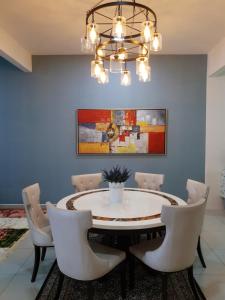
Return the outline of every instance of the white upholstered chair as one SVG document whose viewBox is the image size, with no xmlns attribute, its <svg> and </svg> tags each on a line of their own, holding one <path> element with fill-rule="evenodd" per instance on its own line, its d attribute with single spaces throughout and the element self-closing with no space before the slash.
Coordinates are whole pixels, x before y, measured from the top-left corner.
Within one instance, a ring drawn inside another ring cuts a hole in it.
<svg viewBox="0 0 225 300">
<path fill-rule="evenodd" d="M 197 203 L 183 206 L 162 206 L 161 219 L 166 227 L 166 234 L 164 239 L 158 238 L 149 241 L 147 240 L 139 244 L 132 246 L 129 248 L 132 255 L 133 255 L 153 270 L 161 272 L 163 276 L 163 286 L 162 291 L 164 300 L 167 296 L 167 278 L 169 273 L 181 271 L 187 269 L 189 281 L 196 299 L 199 299 L 198 294 L 200 290 L 193 276 L 193 266 L 198 239 L 202 226 L 206 201 L 205 199 L 200 199 Z M 132 288 L 134 282 L 134 272 L 131 271 L 134 267 L 134 260 L 131 258 L 130 269 L 131 279 L 130 283 Z"/>
<path fill-rule="evenodd" d="M 80 192 L 93 189 L 97 189 L 102 181 L 102 175 L 101 173 L 97 173 L 95 174 L 89 174 L 77 175 L 73 175 L 71 178 L 72 184 L 77 192 Z"/>
<path fill-rule="evenodd" d="M 155 190 L 156 191 L 160 191 L 162 186 L 164 182 L 164 175 L 162 174 L 145 173 L 139 172 L 135 172 L 135 181 L 137 182 L 138 188 L 145 189 Z M 147 238 L 150 239 L 151 237 L 155 238 L 156 236 L 156 232 L 152 232 L 154 233 L 147 233 Z M 158 233 L 161 235 L 161 232 L 160 229 Z"/>
<path fill-rule="evenodd" d="M 200 198 L 204 198 L 207 200 L 209 192 L 209 188 L 206 184 L 196 181 L 189 179 L 187 181 L 186 187 L 188 194 L 188 196 L 187 203 L 190 204 L 196 203 Z M 197 248 L 198 255 L 200 260 L 203 267 L 206 268 L 206 264 L 202 253 L 201 246 L 201 239 L 199 234 L 199 236 Z"/>
<path fill-rule="evenodd" d="M 158 174 L 146 173 L 136 172 L 135 175 L 135 180 L 137 183 L 139 188 L 144 189 L 149 189 L 153 190 L 160 191 L 162 184 L 163 186 L 164 180 L 164 175 L 162 174 Z"/>
<path fill-rule="evenodd" d="M 38 183 L 37 183 L 22 189 L 22 196 L 27 218 L 32 240 L 34 245 L 35 254 L 34 265 L 31 282 L 35 281 L 39 266 L 40 260 L 44 260 L 46 252 L 46 247 L 50 247 L 53 246 L 52 236 L 48 218 L 44 213 L 40 205 L 40 188 Z M 41 252 L 42 249 L 42 254 Z M 41 254 L 41 259 L 40 257 Z"/>
<path fill-rule="evenodd" d="M 87 281 L 88 285 L 88 295 L 89 299 L 93 299 L 94 290 L 93 289 L 92 281 L 102 277 L 111 271 L 117 266 L 121 267 L 121 280 L 122 296 L 124 300 L 126 295 L 125 282 L 125 268 L 124 261 L 126 256 L 125 252 L 109 247 L 93 242 L 89 242 L 87 239 L 87 232 L 92 226 L 92 218 L 91 211 L 70 211 L 56 208 L 51 203 L 47 203 L 47 209 L 54 240 L 57 262 L 61 273 L 59 283 L 57 290 L 57 296 L 59 296 L 63 281 L 64 275 L 68 276 L 71 278 L 82 281 Z"/>
</svg>

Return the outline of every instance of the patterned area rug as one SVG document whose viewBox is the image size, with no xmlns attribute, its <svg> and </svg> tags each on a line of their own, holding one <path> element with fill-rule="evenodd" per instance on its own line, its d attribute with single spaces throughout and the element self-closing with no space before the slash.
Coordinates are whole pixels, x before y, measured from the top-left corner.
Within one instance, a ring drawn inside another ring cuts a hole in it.
<svg viewBox="0 0 225 300">
<path fill-rule="evenodd" d="M 138 262 L 136 262 L 135 267 L 135 289 L 131 291 L 127 291 L 127 300 L 157 300 L 161 299 L 161 277 L 156 273 L 151 273 L 150 270 Z M 97 281 L 94 283 L 95 292 L 94 300 L 118 300 L 122 299 L 120 296 L 120 275 L 118 271 L 115 271 L 103 280 Z M 195 299 L 188 281 L 187 272 L 183 271 L 184 272 L 174 273 L 169 276 L 168 289 L 168 300 L 191 300 Z M 59 300 L 60 299 L 70 300 L 74 299 L 79 300 L 83 300 L 87 299 L 87 291 L 86 284 L 81 282 L 76 281 L 69 278 L 65 277 Z M 55 261 L 39 293 L 36 298 L 36 300 L 54 299 L 56 291 L 59 275 L 59 270 Z M 128 273 L 127 275 L 127 283 L 128 281 Z"/>
<path fill-rule="evenodd" d="M 0 259 L 3 259 L 8 253 L 10 248 L 27 232 L 28 228 L 27 219 L 26 221 L 25 213 L 24 209 L 0 209 Z"/>
</svg>

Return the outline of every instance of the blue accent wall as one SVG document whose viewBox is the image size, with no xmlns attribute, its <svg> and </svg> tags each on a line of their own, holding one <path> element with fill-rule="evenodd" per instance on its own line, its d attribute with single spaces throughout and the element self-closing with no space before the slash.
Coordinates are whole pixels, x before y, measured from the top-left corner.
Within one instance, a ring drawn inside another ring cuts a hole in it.
<svg viewBox="0 0 225 300">
<path fill-rule="evenodd" d="M 165 173 L 165 184 L 163 190 L 182 197 L 186 197 L 185 186 L 187 178 L 204 181 L 205 138 L 206 86 L 206 71 L 207 59 L 205 55 L 177 55 L 160 56 L 152 56 L 152 81 L 148 83 L 139 83 L 132 66 L 133 81 L 131 87 L 122 87 L 119 83 L 119 75 L 112 75 L 109 84 L 104 86 L 98 85 L 95 80 L 90 78 L 90 56 L 33 56 L 33 73 L 24 73 L 19 70 L 4 60 L 0 58 L 0 203 L 22 203 L 21 194 L 22 188 L 35 182 L 40 182 L 42 193 L 42 202 L 49 201 L 56 202 L 62 197 L 73 192 L 70 178 L 72 174 L 99 172 L 104 168 L 109 168 L 116 164 L 127 166 L 133 171 Z M 168 112 L 168 139 L 166 156 L 103 156 L 99 157 L 93 156 L 78 157 L 75 153 L 75 111 L 79 108 L 166 108 Z M 132 177 L 126 185 L 135 185 Z"/>
</svg>

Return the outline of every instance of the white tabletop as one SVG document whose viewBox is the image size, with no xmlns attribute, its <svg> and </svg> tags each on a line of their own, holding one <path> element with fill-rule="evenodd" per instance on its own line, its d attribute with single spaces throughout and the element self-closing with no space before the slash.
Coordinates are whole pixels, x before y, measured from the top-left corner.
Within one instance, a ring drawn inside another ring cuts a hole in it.
<svg viewBox="0 0 225 300">
<path fill-rule="evenodd" d="M 161 192 L 150 190 L 128 188 L 124 190 L 123 201 L 120 203 L 110 203 L 109 198 L 109 191 L 106 189 L 91 190 L 70 195 L 64 198 L 57 203 L 57 207 L 62 209 L 79 210 L 91 210 L 93 218 L 93 228 L 113 230 L 133 230 L 151 228 L 161 226 L 163 225 L 161 221 L 160 216 L 162 205 L 186 205 L 186 202 L 179 198 L 173 195 Z"/>
</svg>

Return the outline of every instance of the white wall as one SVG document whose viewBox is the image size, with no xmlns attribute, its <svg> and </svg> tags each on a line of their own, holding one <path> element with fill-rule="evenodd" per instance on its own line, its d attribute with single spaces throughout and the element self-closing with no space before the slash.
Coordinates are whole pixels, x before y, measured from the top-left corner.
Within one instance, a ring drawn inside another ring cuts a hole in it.
<svg viewBox="0 0 225 300">
<path fill-rule="evenodd" d="M 220 43 L 213 48 L 208 55 L 208 63 L 207 86 L 206 115 L 206 161 L 205 166 L 206 176 L 205 180 L 210 187 L 210 193 L 208 203 L 208 209 L 224 209 L 223 202 L 219 194 L 220 174 L 222 169 L 225 168 L 225 76 L 223 71 L 225 67 L 225 39 L 222 39 Z"/>
<path fill-rule="evenodd" d="M 223 168 L 225 168 L 225 76 L 222 77 L 209 77 L 207 81 L 207 97 L 206 120 L 206 182 L 210 187 L 210 193 L 208 203 L 208 209 L 223 209 L 223 204 L 219 194 L 220 173 Z"/>
</svg>

